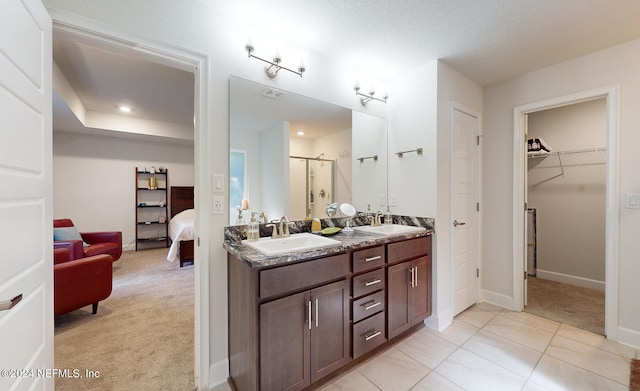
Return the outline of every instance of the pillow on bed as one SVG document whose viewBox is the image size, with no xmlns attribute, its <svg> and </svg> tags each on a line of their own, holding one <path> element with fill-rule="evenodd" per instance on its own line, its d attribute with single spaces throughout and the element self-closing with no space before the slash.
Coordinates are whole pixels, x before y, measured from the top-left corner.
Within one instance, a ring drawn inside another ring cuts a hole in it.
<svg viewBox="0 0 640 391">
<path fill-rule="evenodd" d="M 83 240 L 79 232 L 75 226 L 70 227 L 65 227 L 53 228 L 54 241 L 60 241 Z M 88 244 L 83 241 L 83 246 L 88 246 Z"/>
</svg>

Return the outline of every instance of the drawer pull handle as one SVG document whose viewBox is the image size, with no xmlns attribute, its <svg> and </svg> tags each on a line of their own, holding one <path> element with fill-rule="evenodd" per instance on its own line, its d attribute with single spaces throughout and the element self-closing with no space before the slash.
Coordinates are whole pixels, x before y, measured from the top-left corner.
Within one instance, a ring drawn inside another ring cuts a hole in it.
<svg viewBox="0 0 640 391">
<path fill-rule="evenodd" d="M 364 285 L 368 287 L 369 286 L 370 286 L 383 282 L 379 279 L 376 279 L 371 281 L 365 282 L 365 284 Z"/>
<path fill-rule="evenodd" d="M 380 335 L 381 333 L 381 331 L 377 331 L 376 333 L 375 328 L 372 332 L 372 334 L 366 334 L 364 335 L 365 339 L 365 341 L 368 341 Z"/>
<path fill-rule="evenodd" d="M 369 310 L 378 306 L 382 304 L 381 302 L 375 302 L 373 300 L 363 304 L 361 305 L 365 307 L 365 310 Z"/>
<path fill-rule="evenodd" d="M 374 261 L 382 258 L 380 257 L 382 256 L 373 256 L 375 257 L 365 258 L 365 260 L 363 261 L 368 262 Z"/>
</svg>

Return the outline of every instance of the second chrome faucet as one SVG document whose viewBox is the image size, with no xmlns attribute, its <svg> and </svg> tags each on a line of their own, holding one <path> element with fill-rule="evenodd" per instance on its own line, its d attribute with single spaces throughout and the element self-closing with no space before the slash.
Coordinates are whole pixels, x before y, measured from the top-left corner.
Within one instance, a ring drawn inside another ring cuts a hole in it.
<svg viewBox="0 0 640 391">
<path fill-rule="evenodd" d="M 290 236 L 289 226 L 290 222 L 286 215 L 283 215 L 277 223 L 278 224 L 269 224 L 265 227 L 273 227 L 272 234 L 272 238 L 281 238 Z"/>
</svg>

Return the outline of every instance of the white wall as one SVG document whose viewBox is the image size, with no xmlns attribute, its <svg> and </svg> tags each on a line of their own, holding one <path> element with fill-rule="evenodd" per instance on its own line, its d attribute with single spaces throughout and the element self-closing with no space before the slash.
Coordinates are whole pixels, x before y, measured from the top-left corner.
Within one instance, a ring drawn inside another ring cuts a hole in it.
<svg viewBox="0 0 640 391">
<path fill-rule="evenodd" d="M 485 88 L 484 97 L 485 128 L 484 165 L 483 170 L 485 207 L 484 234 L 484 261 L 485 271 L 482 282 L 484 289 L 507 298 L 513 298 L 513 261 L 512 257 L 513 235 L 513 150 L 514 134 L 513 123 L 514 107 L 521 105 L 613 85 L 620 85 L 619 180 L 618 188 L 621 195 L 640 191 L 640 176 L 636 175 L 640 162 L 640 112 L 637 108 L 640 101 L 640 39 L 530 73 L 514 79 Z M 640 230 L 640 209 L 624 209 L 622 201 L 619 213 L 619 248 L 618 325 L 618 336 L 621 341 L 636 346 L 640 346 L 640 313 L 637 309 L 637 299 L 640 295 L 640 286 L 637 282 L 640 271 L 637 255 L 640 251 L 640 243 L 637 239 L 637 234 Z"/>
<path fill-rule="evenodd" d="M 266 213 L 269 219 L 274 219 L 279 218 L 284 215 L 290 215 L 290 193 L 289 160 L 288 156 L 289 146 L 289 122 L 284 122 L 270 129 L 260 132 L 261 164 L 261 176 L 260 174 L 261 186 L 262 210 Z"/>
<path fill-rule="evenodd" d="M 606 164 L 592 165 L 597 162 L 604 163 L 605 153 L 580 153 L 563 156 L 564 176 L 558 176 L 561 172 L 557 156 L 528 159 L 528 206 L 537 210 L 537 263 L 538 277 L 584 286 L 604 288 L 605 274 L 605 244 Z M 556 151 L 567 151 L 606 146 L 606 99 L 599 99 L 528 114 L 528 138 L 540 137 Z M 598 155 L 603 159 L 597 160 Z"/>
<path fill-rule="evenodd" d="M 194 153 L 193 146 L 180 145 L 60 131 L 54 131 L 53 136 L 53 196 L 54 218 L 71 218 L 80 231 L 123 231 L 123 246 L 135 244 L 135 167 L 164 167 L 168 169 L 169 186 L 194 186 Z"/>
<path fill-rule="evenodd" d="M 358 211 L 362 212 L 384 210 L 386 202 L 381 202 L 381 196 L 386 200 L 388 181 L 387 171 L 388 159 L 388 125 L 386 121 L 354 111 L 352 115 L 351 167 L 352 175 L 351 202 Z M 375 155 L 379 156 L 377 160 L 370 158 Z M 362 162 L 357 159 L 365 157 Z M 369 105 L 376 103 L 372 101 Z"/>
<path fill-rule="evenodd" d="M 436 200 L 437 160 L 437 82 L 438 62 L 434 61 L 423 66 L 405 73 L 392 84 L 389 89 L 388 180 L 388 193 L 396 195 L 397 205 L 390 208 L 393 214 L 435 217 L 437 210 Z M 396 152 L 416 149 L 423 148 L 423 154 L 407 153 L 401 158 L 397 156 Z"/>
</svg>

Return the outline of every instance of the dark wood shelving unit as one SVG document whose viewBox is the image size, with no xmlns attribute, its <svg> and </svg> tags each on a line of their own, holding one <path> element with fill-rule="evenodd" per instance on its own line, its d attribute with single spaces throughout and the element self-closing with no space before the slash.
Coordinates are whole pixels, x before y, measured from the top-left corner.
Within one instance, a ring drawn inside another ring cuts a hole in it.
<svg viewBox="0 0 640 391">
<path fill-rule="evenodd" d="M 140 244 L 145 244 L 144 248 L 158 247 L 160 245 L 169 247 L 168 222 L 168 190 L 169 186 L 168 177 L 168 170 L 165 169 L 161 172 L 157 171 L 152 173 L 145 170 L 141 170 L 136 166 L 135 173 L 135 178 L 136 198 L 135 203 L 136 213 L 136 240 L 135 249 L 138 250 Z M 156 187 L 150 187 L 155 184 Z M 153 247 L 152 244 L 158 244 Z"/>
</svg>

